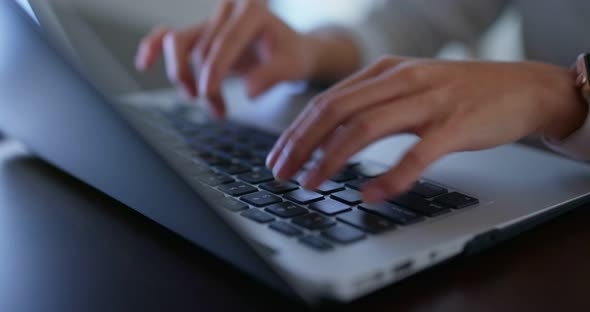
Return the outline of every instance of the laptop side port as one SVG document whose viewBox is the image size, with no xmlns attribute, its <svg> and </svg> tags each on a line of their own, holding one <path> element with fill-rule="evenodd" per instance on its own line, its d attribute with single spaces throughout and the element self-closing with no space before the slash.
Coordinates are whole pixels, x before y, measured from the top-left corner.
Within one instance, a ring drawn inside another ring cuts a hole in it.
<svg viewBox="0 0 590 312">
<path fill-rule="evenodd" d="M 397 277 L 400 278 L 408 275 L 412 273 L 414 262 L 410 260 L 403 262 L 394 266 L 393 270 L 393 274 Z"/>
</svg>

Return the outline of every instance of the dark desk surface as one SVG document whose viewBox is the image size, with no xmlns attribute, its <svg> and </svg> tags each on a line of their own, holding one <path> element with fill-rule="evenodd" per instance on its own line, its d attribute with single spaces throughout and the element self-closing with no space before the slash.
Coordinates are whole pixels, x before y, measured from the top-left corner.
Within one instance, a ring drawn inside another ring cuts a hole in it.
<svg viewBox="0 0 590 312">
<path fill-rule="evenodd" d="M 246 276 L 171 234 L 122 205 L 38 160 L 29 157 L 14 144 L 0 143 L 0 311 L 256 311 L 274 309 L 281 311 L 298 311 L 304 308 L 284 299 Z M 590 210 L 588 205 L 481 254 L 468 258 L 455 260 L 422 273 L 340 309 L 370 311 L 590 311 Z"/>
</svg>

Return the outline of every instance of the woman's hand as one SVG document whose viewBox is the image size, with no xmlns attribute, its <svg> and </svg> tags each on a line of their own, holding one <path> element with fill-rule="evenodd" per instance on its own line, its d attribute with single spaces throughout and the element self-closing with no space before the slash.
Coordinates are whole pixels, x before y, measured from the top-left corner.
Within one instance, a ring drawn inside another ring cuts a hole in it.
<svg viewBox="0 0 590 312">
<path fill-rule="evenodd" d="M 515 141 L 531 134 L 538 134 L 557 139 L 563 139 L 583 124 L 587 107 L 576 92 L 574 75 L 566 69 L 544 64 L 527 62 L 517 63 L 465 62 L 409 59 L 388 56 L 315 98 L 277 142 L 267 159 L 267 164 L 278 178 L 287 179 L 297 173 L 317 148 L 323 150 L 323 156 L 302 180 L 307 189 L 314 189 L 339 171 L 350 157 L 374 141 L 393 134 L 404 133 L 415 133 L 422 138 L 393 169 L 363 186 L 364 199 L 372 202 L 390 198 L 408 189 L 428 166 L 443 156 L 453 152 L 484 149 Z"/>
<path fill-rule="evenodd" d="M 271 13 L 267 8 L 264 1 L 248 0 L 240 1 L 222 0 L 212 18 L 198 25 L 179 31 L 160 26 L 141 41 L 136 58 L 136 67 L 142 71 L 152 66 L 158 59 L 163 50 L 166 64 L 167 77 L 186 95 L 192 98 L 199 96 L 206 97 L 212 106 L 212 110 L 217 117 L 224 117 L 225 107 L 221 94 L 221 85 L 224 78 L 233 72 L 246 76 L 249 96 L 256 96 L 282 80 L 304 79 L 310 69 L 310 61 L 306 50 L 303 38 Z"/>
<path fill-rule="evenodd" d="M 323 80 L 330 81 L 340 79 L 356 69 L 360 61 L 360 56 L 355 44 L 346 34 L 328 30 L 321 30 L 308 34 L 299 34 L 270 12 L 264 0 L 222 0 L 212 18 L 198 25 L 180 31 L 161 27 L 156 28 L 141 41 L 136 58 L 136 68 L 142 72 L 155 64 L 163 50 L 168 79 L 175 84 L 182 93 L 191 98 L 202 96 L 208 99 L 216 116 L 224 117 L 225 107 L 221 93 L 222 79 L 233 73 L 243 76 L 246 80 L 247 89 L 251 98 L 259 95 L 281 81 L 300 80 Z"/>
</svg>

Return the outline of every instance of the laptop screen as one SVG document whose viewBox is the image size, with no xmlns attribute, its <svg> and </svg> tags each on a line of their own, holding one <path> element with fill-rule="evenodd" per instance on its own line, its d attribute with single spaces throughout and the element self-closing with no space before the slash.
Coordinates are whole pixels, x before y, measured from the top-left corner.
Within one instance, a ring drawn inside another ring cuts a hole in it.
<svg viewBox="0 0 590 312">
<path fill-rule="evenodd" d="M 16 0 L 16 1 L 27 13 L 38 25 L 39 23 L 39 21 L 31 5 L 28 0 Z"/>
</svg>

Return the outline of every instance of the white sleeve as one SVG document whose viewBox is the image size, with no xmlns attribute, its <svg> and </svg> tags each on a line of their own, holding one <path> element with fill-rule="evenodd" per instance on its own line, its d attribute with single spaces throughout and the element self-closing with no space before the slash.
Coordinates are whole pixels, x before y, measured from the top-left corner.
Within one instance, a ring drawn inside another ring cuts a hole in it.
<svg viewBox="0 0 590 312">
<path fill-rule="evenodd" d="M 447 43 L 451 41 L 473 42 L 495 21 L 509 2 L 508 0 L 382 0 L 360 24 L 350 28 L 351 34 L 360 47 L 363 54 L 363 64 L 373 63 L 378 57 L 389 54 L 423 57 L 432 57 Z"/>
</svg>

